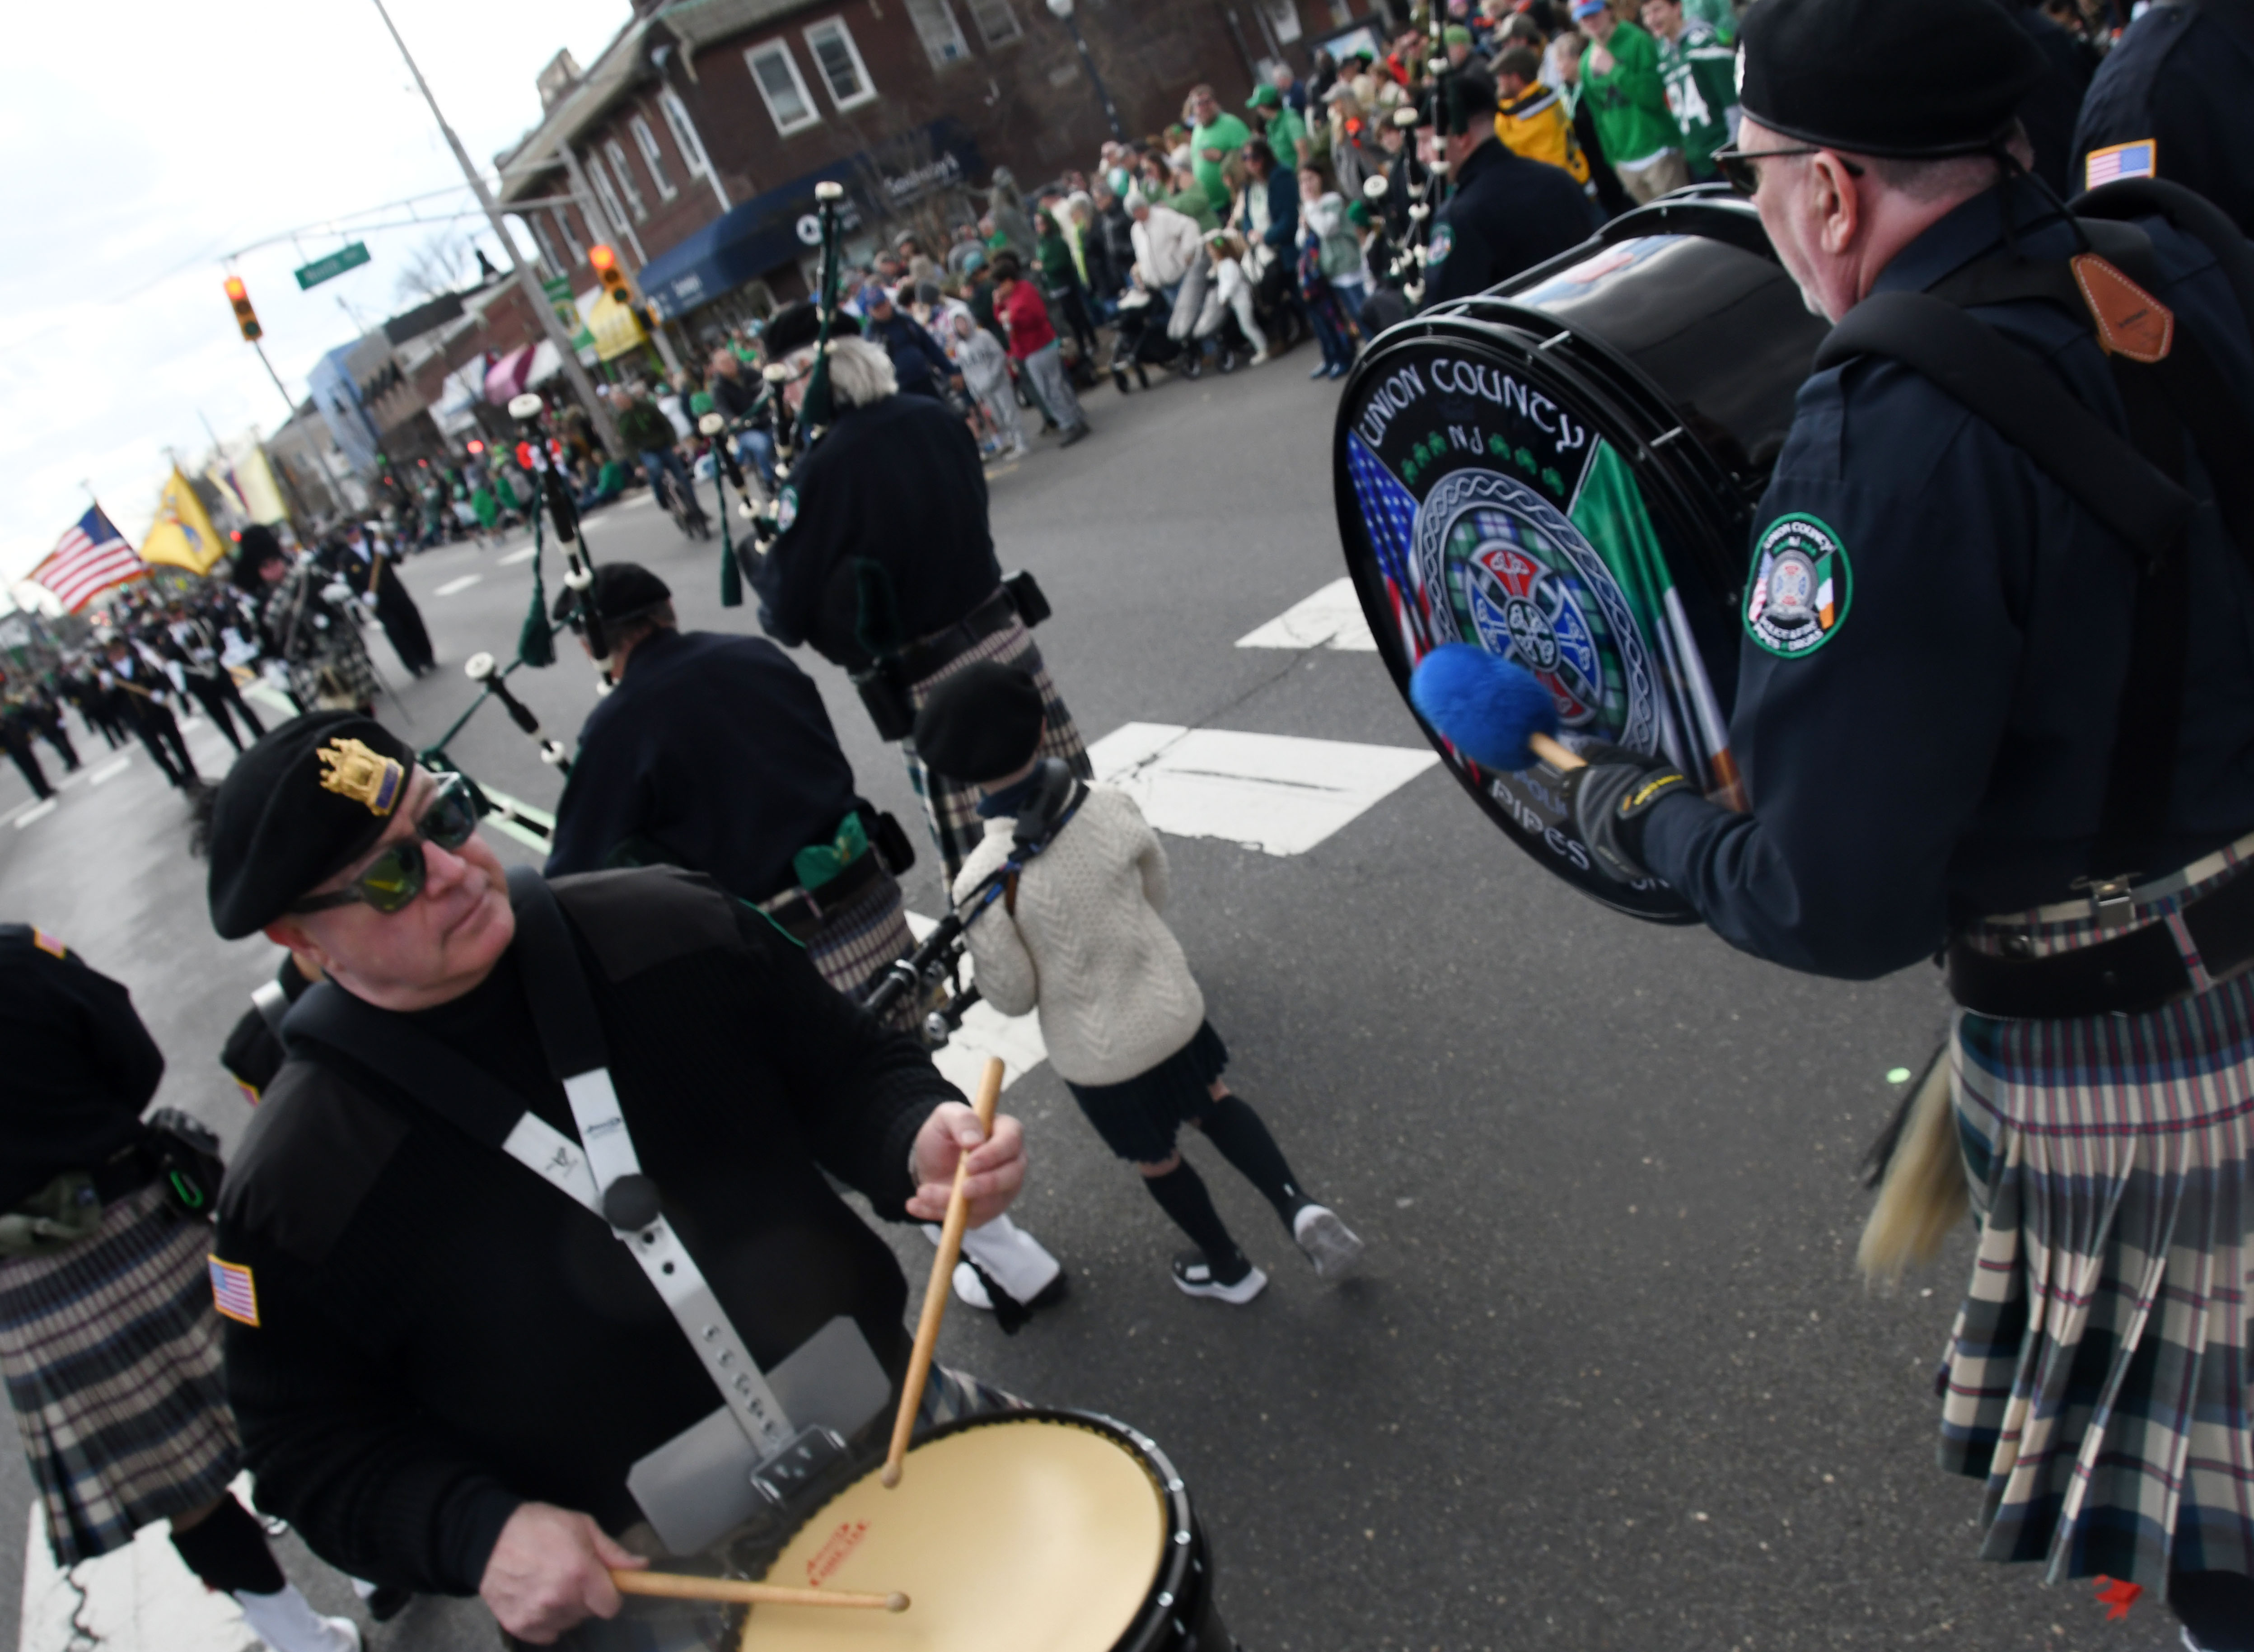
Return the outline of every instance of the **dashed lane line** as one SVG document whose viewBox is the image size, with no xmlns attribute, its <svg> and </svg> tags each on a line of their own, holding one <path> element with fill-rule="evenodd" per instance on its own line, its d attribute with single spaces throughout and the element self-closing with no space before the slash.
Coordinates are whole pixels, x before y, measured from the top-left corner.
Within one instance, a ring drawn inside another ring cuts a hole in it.
<svg viewBox="0 0 2254 1652">
<path fill-rule="evenodd" d="M 483 575 L 479 573 L 470 573 L 455 578 L 436 587 L 433 595 L 441 598 L 457 594 L 482 582 Z"/>
</svg>

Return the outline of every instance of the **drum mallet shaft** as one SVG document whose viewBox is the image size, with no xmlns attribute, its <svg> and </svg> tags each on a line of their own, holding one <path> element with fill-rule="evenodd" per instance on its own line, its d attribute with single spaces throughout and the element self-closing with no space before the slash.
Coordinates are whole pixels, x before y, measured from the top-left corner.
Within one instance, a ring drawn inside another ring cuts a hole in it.
<svg viewBox="0 0 2254 1652">
<path fill-rule="evenodd" d="M 880 1610 L 900 1614 L 909 1607 L 909 1596 L 901 1592 L 878 1593 L 774 1586 L 741 1579 L 612 1568 L 608 1575 L 621 1594 L 731 1604 L 792 1606 Z"/>
<path fill-rule="evenodd" d="M 965 1189 L 969 1174 L 967 1153 L 959 1158 L 940 1240 L 921 1311 L 886 1460 L 879 1480 L 887 1489 L 898 1486 L 930 1368 L 967 1223 L 968 1204 Z M 983 1132 L 990 1136 L 1004 1069 L 1000 1058 L 990 1056 L 981 1079 L 974 1107 Z"/>
<path fill-rule="evenodd" d="M 1543 761 L 1562 773 L 1587 766 L 1586 760 L 1564 746 L 1549 735 L 1537 732 L 1528 736 L 1528 746 Z"/>
</svg>

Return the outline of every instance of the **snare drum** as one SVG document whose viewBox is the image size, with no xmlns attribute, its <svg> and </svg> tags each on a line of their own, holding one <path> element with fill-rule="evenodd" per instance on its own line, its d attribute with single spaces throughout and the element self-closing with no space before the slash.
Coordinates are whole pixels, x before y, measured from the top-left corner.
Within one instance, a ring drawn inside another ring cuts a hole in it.
<svg viewBox="0 0 2254 1652">
<path fill-rule="evenodd" d="M 933 1431 L 913 1447 L 900 1487 L 886 1490 L 872 1470 L 806 1521 L 766 1574 L 766 1581 L 794 1586 L 907 1592 L 913 1604 L 906 1613 L 760 1606 L 749 1611 L 740 1652 L 1235 1652 L 1213 1603 L 1209 1558 L 1180 1478 L 1150 1439 L 1106 1418 L 1063 1410 L 1029 1410 L 969 1418 Z"/>
<path fill-rule="evenodd" d="M 1568 744 L 1600 741 L 1667 755 L 1717 801 L 1743 806 L 1728 738 L 1751 521 L 1827 323 L 1810 313 L 1768 244 L 1751 203 L 1722 194 L 1676 195 L 1612 220 L 1592 243 L 1482 294 L 1439 305 L 1382 334 L 1348 380 L 1335 431 L 1336 504 L 1348 567 L 1383 656 L 1403 693 L 1416 662 L 1441 642 L 1469 641 L 1517 661 L 1550 688 Z M 1694 921 L 1689 905 L 1657 880 L 1623 886 L 1595 868 L 1548 770 L 1488 774 L 1433 737 L 1452 770 L 1495 822 L 1550 871 L 1617 910 L 1660 921 Z"/>
</svg>

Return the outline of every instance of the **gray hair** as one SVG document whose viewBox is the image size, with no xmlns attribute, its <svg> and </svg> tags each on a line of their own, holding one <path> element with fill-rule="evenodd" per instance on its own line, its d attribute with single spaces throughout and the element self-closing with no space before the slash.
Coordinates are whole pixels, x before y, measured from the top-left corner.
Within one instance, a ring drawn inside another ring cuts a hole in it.
<svg viewBox="0 0 2254 1652">
<path fill-rule="evenodd" d="M 899 392 L 896 372 L 886 349 L 864 339 L 851 336 L 831 340 L 828 368 L 833 396 L 844 405 L 869 406 Z"/>
</svg>

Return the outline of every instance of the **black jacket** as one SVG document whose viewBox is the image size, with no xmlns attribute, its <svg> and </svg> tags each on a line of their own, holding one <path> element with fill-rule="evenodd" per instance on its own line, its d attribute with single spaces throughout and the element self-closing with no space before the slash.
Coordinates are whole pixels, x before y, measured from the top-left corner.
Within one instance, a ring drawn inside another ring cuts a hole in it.
<svg viewBox="0 0 2254 1652">
<path fill-rule="evenodd" d="M 228 1385 L 262 1508 L 290 1520 L 322 1558 L 358 1576 L 431 1592 L 474 1592 L 502 1524 L 525 1499 L 587 1511 L 614 1532 L 639 1517 L 624 1479 L 632 1463 L 709 1414 L 718 1403 L 709 1377 L 653 1287 L 604 1222 L 542 1178 L 447 1120 L 443 1096 L 410 1096 L 324 1046 L 300 1042 L 260 1105 L 224 1184 L 214 1257 L 249 1270 L 258 1324 L 228 1323 Z M 911 1190 L 907 1162 L 915 1131 L 935 1104 L 958 1096 L 912 1040 L 888 1034 L 821 978 L 794 944 L 705 881 L 667 869 L 564 879 L 556 886 L 602 1024 L 612 1073 L 643 1170 L 755 1359 L 770 1369 L 839 1313 L 851 1315 L 896 1382 L 906 1366 L 905 1281 L 888 1247 L 824 1180 L 830 1171 L 896 1218 Z M 410 1018 L 517 1093 L 549 1124 L 575 1136 L 568 1101 L 546 1067 L 513 957 L 466 997 Z"/>
<path fill-rule="evenodd" d="M 0 1113 L 0 1211 L 8 1210 L 65 1171 L 90 1171 L 140 1136 L 139 1116 L 154 1095 L 165 1062 L 121 984 L 93 970 L 62 942 L 24 924 L 0 924 L 0 1047 L 7 1051 L 7 1105 Z"/>
<path fill-rule="evenodd" d="M 1516 155 L 1498 140 L 1482 141 L 1464 161 L 1458 174 L 1456 192 L 1436 216 L 1425 273 L 1424 304 L 1478 293 L 1587 239 L 1600 225 L 1599 217 L 1581 188 L 1564 170 Z"/>
<path fill-rule="evenodd" d="M 936 340 L 912 317 L 897 309 L 883 322 L 864 317 L 862 324 L 864 335 L 883 346 L 891 359 L 900 387 L 903 391 L 935 396 L 956 370 Z"/>
<path fill-rule="evenodd" d="M 761 599 L 760 623 L 777 640 L 792 647 L 807 642 L 830 662 L 858 670 L 874 655 L 954 624 L 993 594 L 1001 578 L 989 527 L 987 488 L 977 447 L 965 424 L 943 405 L 927 397 L 893 396 L 869 406 L 848 408 L 795 468 L 777 500 L 783 528 L 752 578 Z"/>
<path fill-rule="evenodd" d="M 2154 5 L 2128 28 L 2096 74 L 2082 108 L 2068 180 L 2071 192 L 2085 187 L 2087 161 L 2091 151 L 2148 138 L 2156 140 L 2157 176 L 2194 188 L 2230 215 L 2244 232 L 2254 236 L 2254 0 L 2171 0 Z"/>
</svg>

